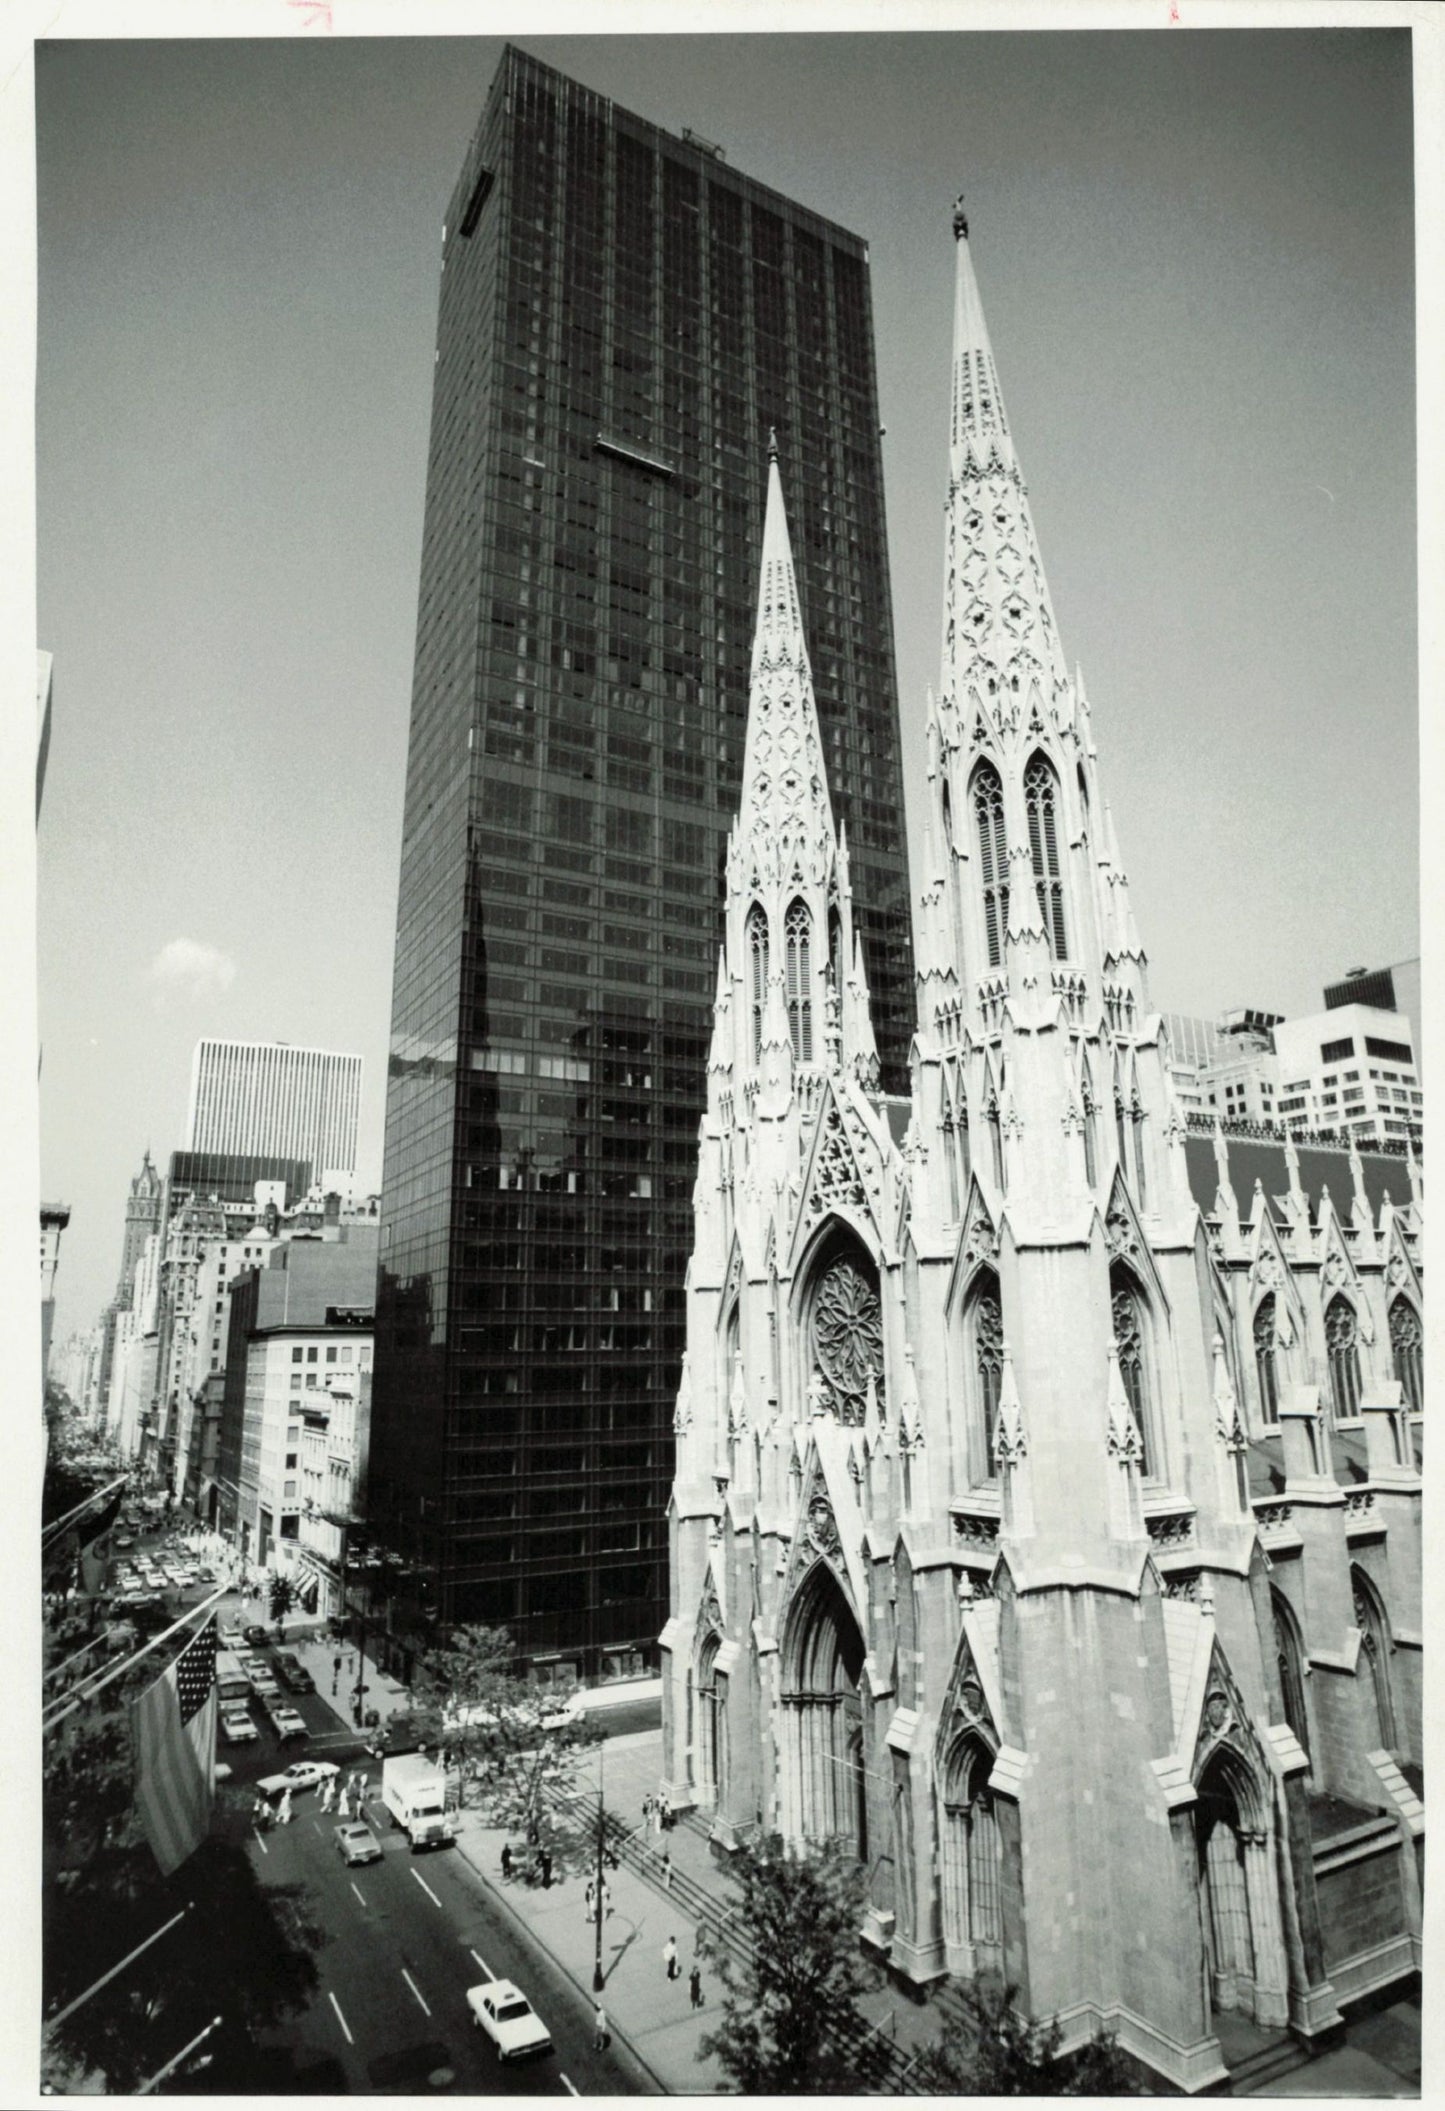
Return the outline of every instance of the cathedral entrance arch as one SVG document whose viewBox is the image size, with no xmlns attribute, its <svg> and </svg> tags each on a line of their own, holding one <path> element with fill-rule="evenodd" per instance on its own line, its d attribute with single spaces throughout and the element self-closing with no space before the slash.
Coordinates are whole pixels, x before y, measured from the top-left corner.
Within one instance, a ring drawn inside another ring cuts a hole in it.
<svg viewBox="0 0 1445 2111">
<path fill-rule="evenodd" d="M 718 1671 L 720 1638 L 715 1632 L 706 1639 L 699 1653 L 695 1674 L 697 1702 L 697 1738 L 694 1780 L 698 1806 L 722 1805 L 726 1795 L 728 1766 L 728 1740 L 726 1710 L 726 1677 Z"/>
<path fill-rule="evenodd" d="M 1269 1790 L 1239 1753 L 1228 1746 L 1217 1748 L 1198 1777 L 1195 1825 L 1200 1909 L 1210 2006 L 1218 2012 L 1239 2013 L 1268 2028 L 1283 2025 L 1287 2019 L 1287 1979 L 1272 1834 Z"/>
<path fill-rule="evenodd" d="M 866 1744 L 862 1690 L 865 1647 L 855 1618 L 831 1566 L 819 1559 L 802 1579 L 788 1613 L 782 1649 L 783 1753 L 783 1817 L 786 1836 L 816 1844 L 831 1839 L 842 1840 L 862 1863 L 867 1861 Z"/>
</svg>

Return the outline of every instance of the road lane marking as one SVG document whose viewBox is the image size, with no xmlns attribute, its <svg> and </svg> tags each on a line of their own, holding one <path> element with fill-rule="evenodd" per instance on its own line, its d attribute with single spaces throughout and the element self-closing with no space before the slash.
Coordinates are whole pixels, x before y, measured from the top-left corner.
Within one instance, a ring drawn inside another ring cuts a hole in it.
<svg viewBox="0 0 1445 2111">
<path fill-rule="evenodd" d="M 348 2044 L 354 2044 L 354 2039 L 345 2018 L 335 1993 L 330 1991 L 329 1998 Z"/>
<path fill-rule="evenodd" d="M 260 1846 L 263 1853 L 268 1855 L 269 1851 L 259 1830 L 253 1828 L 257 1842 Z"/>
<path fill-rule="evenodd" d="M 470 1953 L 481 1970 L 489 1981 L 495 1976 L 485 1961 L 473 1947 Z"/>
<path fill-rule="evenodd" d="M 324 1836 L 323 1829 L 314 1817 L 312 1823 L 319 1836 Z"/>
<path fill-rule="evenodd" d="M 366 1900 L 354 1881 L 351 1881 L 350 1887 L 360 1904 L 365 1908 L 366 1904 Z"/>
<path fill-rule="evenodd" d="M 440 1909 L 441 1901 L 417 1870 L 413 1868 L 410 1872 L 435 1905 Z"/>
<path fill-rule="evenodd" d="M 401 1968 L 401 1973 L 425 2014 L 430 2016 L 432 2011 L 406 1968 Z"/>
<path fill-rule="evenodd" d="M 573 2098 L 578 2096 L 579 2092 L 564 2072 L 559 2074 L 559 2078 Z"/>
</svg>

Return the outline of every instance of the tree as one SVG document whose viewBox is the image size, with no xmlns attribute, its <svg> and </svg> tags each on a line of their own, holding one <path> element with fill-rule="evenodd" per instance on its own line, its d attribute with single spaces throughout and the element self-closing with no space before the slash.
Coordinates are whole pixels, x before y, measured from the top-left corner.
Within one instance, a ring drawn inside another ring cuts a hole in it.
<svg viewBox="0 0 1445 2111">
<path fill-rule="evenodd" d="M 291 1579 L 286 1575 L 278 1573 L 271 1577 L 269 1589 L 269 1602 L 270 1616 L 276 1627 L 278 1642 L 284 1638 L 284 1620 L 296 1603 L 296 1589 Z"/>
<path fill-rule="evenodd" d="M 578 1762 L 583 1751 L 600 1741 L 600 1733 L 560 1704 L 555 1692 L 525 1679 L 518 1670 L 516 1646 L 508 1630 L 471 1624 L 454 1630 L 447 1642 L 426 1652 L 417 1666 L 410 1730 L 420 1744 L 445 1750 L 459 1775 L 463 1802 L 471 1792 L 496 1823 L 536 1837 L 563 1863 L 583 1857 L 593 1836 L 589 1819 L 569 1822 L 560 1809 L 576 1791 Z"/>
<path fill-rule="evenodd" d="M 1061 2033 L 1057 2018 L 1045 2026 L 1032 2023 L 1017 2007 L 1017 1989 L 997 1979 L 959 1982 L 951 1992 L 949 2009 L 939 2038 L 916 2058 L 908 2077 L 909 2093 L 1003 2096 L 1143 2094 L 1136 2067 L 1111 2036 L 1100 2036 L 1067 2055 L 1058 2054 Z"/>
<path fill-rule="evenodd" d="M 866 1878 L 847 1847 L 836 1840 L 804 1852 L 791 1852 L 777 1834 L 739 1848 L 731 1865 L 741 1893 L 734 1919 L 750 1946 L 740 1962 L 720 1935 L 705 1927 L 699 1933 L 700 1948 L 711 1959 L 724 1988 L 719 2026 L 700 2041 L 699 2058 L 715 2057 L 741 2093 L 854 2093 L 868 2077 L 858 2047 L 867 2027 L 855 2004 L 880 1976 L 859 1949 L 859 1925 L 865 1902 Z"/>
</svg>

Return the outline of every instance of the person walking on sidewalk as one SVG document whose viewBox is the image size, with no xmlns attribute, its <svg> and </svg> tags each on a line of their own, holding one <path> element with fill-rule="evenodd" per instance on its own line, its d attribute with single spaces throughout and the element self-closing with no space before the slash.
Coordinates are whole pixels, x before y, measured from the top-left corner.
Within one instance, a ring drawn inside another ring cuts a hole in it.
<svg viewBox="0 0 1445 2111">
<path fill-rule="evenodd" d="M 670 1981 L 674 1981 L 680 1976 L 680 1967 L 675 1936 L 669 1936 L 663 1947 L 662 1953 L 665 1966 L 666 1978 Z"/>
<path fill-rule="evenodd" d="M 665 1844 L 662 1851 L 662 1862 L 661 1873 L 664 1891 L 670 1893 L 673 1872 L 669 1848 Z"/>
<path fill-rule="evenodd" d="M 700 1965 L 695 1961 L 689 1975 L 690 2006 L 694 2011 L 702 2009 L 703 2004 L 702 1981 Z"/>
<path fill-rule="evenodd" d="M 601 2051 L 606 2049 L 610 2043 L 610 2035 L 606 2013 L 600 2002 L 595 2005 L 594 2016 L 594 2050 Z"/>
<path fill-rule="evenodd" d="M 293 1818 L 292 1795 L 292 1790 L 288 1787 L 283 1793 L 278 1818 L 278 1822 L 282 1824 L 290 1824 Z"/>
<path fill-rule="evenodd" d="M 331 1809 L 334 1786 L 334 1778 L 328 1777 L 322 1784 L 318 1800 L 320 1810 L 324 1813 L 329 1813 Z"/>
<path fill-rule="evenodd" d="M 596 1886 L 592 1879 L 588 1879 L 584 1894 L 586 1911 L 586 1919 L 589 1925 L 596 1920 L 595 1902 L 596 1898 Z"/>
</svg>

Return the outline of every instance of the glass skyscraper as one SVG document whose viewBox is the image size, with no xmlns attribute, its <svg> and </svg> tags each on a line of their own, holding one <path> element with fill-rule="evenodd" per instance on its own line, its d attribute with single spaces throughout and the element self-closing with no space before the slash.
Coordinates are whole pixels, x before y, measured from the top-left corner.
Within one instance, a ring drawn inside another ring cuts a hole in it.
<svg viewBox="0 0 1445 2111">
<path fill-rule="evenodd" d="M 738 799 L 770 430 L 785 474 L 830 785 L 845 825 L 885 1086 L 902 1088 L 912 1016 L 912 958 L 867 251 L 863 241 L 730 168 L 716 147 L 661 131 L 509 46 L 446 214 L 397 927 L 368 1508 L 398 1657 L 426 1618 L 508 1624 L 531 1662 L 603 1677 L 650 1665 L 665 1606 L 671 1415 L 684 1338 L 683 1283 L 718 955 L 723 849 Z"/>
</svg>

